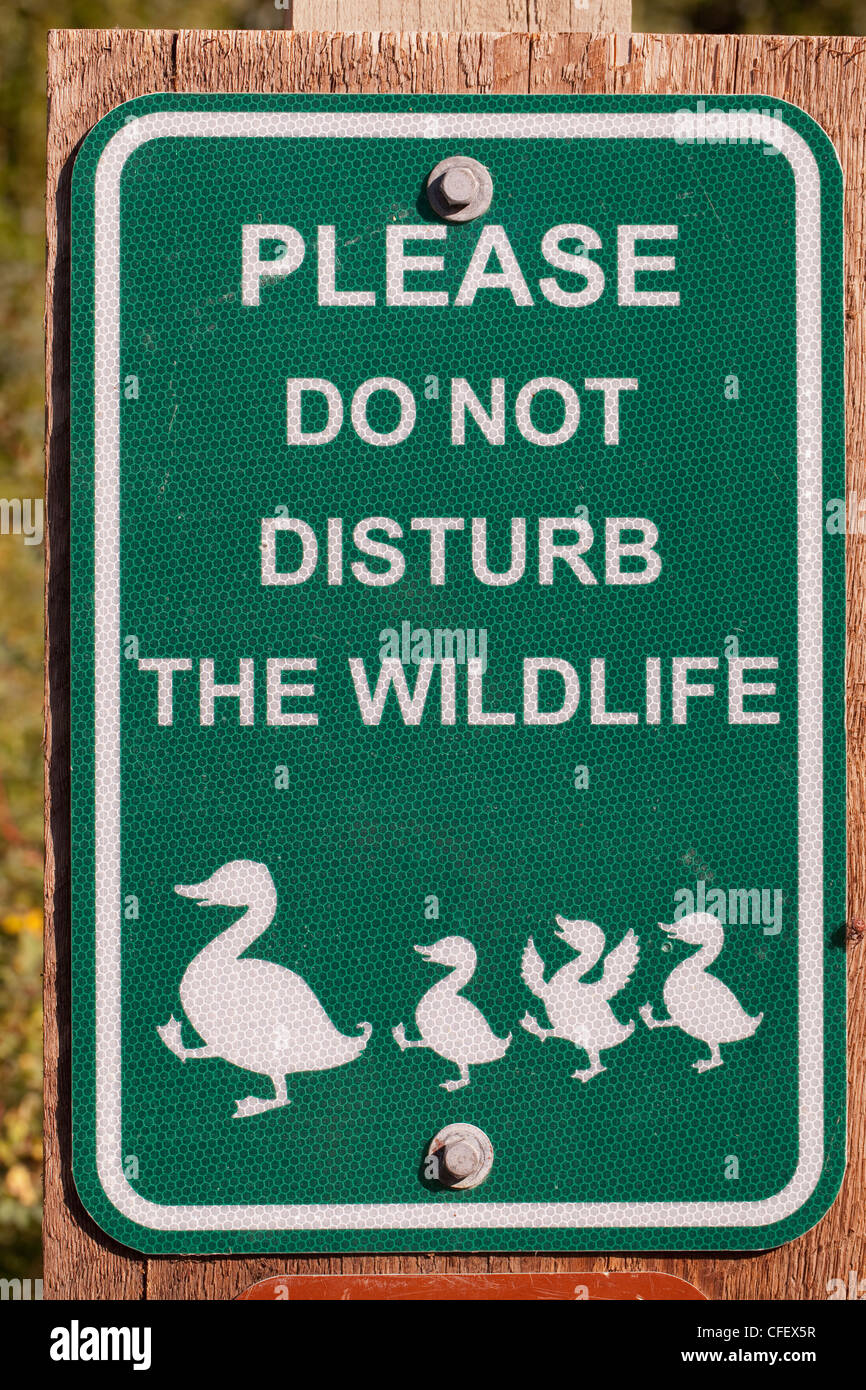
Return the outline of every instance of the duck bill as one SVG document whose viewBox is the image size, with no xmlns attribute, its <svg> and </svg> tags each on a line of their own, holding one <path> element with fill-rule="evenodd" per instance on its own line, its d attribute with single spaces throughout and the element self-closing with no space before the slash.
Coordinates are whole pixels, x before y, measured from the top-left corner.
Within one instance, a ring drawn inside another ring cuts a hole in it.
<svg viewBox="0 0 866 1390">
<path fill-rule="evenodd" d="M 174 891 L 179 895 L 187 898 L 199 900 L 199 905 L 204 906 L 209 905 L 209 899 L 206 882 L 192 885 L 174 885 Z"/>
<path fill-rule="evenodd" d="M 422 945 L 415 945 L 413 949 L 422 956 L 423 959 L 430 961 L 432 957 L 430 947 Z"/>
</svg>

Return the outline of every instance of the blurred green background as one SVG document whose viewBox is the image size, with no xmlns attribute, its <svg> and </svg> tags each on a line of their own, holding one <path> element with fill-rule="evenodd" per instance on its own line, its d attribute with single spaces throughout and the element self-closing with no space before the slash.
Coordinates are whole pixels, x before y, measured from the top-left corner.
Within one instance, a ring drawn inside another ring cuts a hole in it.
<svg viewBox="0 0 866 1390">
<path fill-rule="evenodd" d="M 42 547 L 25 544 L 21 535 L 0 535 L 0 1279 L 40 1275 L 41 1161 Z M 289 16 L 268 0 L 27 0 L 0 0 L 0 465 L 0 498 L 42 497 L 43 366 L 42 343 L 45 106 L 44 59 L 46 30 L 57 27 L 283 27 Z M 633 0 L 634 32 L 753 32 L 807 34 L 863 34 L 866 0 Z"/>
</svg>

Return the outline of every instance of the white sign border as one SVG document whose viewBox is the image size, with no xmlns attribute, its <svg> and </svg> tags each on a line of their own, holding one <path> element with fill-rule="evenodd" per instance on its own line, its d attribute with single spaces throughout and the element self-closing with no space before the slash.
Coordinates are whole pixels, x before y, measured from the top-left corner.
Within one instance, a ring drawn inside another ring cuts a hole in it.
<svg viewBox="0 0 866 1390">
<path fill-rule="evenodd" d="M 778 1222 L 799 1210 L 815 1189 L 822 1173 L 824 1148 L 823 941 L 823 678 L 822 523 L 821 190 L 818 166 L 809 144 L 780 117 L 727 109 L 704 113 L 686 108 L 681 112 L 579 113 L 566 111 L 489 113 L 198 111 L 180 109 L 133 116 L 108 142 L 98 161 L 95 186 L 95 604 L 96 1154 L 98 1175 L 107 1199 L 127 1218 L 149 1229 L 178 1232 L 239 1231 L 439 1230 L 756 1227 Z M 758 1201 L 700 1202 L 499 1202 L 267 1205 L 161 1205 L 138 1195 L 124 1174 L 122 1148 L 120 785 L 120 671 L 121 649 L 119 577 L 120 421 L 120 183 L 126 160 L 146 142 L 161 138 L 253 137 L 260 138 L 674 139 L 678 143 L 723 143 L 750 138 L 785 156 L 795 180 L 798 500 L 799 860 L 799 1156 L 795 1174 L 779 1193 Z"/>
</svg>

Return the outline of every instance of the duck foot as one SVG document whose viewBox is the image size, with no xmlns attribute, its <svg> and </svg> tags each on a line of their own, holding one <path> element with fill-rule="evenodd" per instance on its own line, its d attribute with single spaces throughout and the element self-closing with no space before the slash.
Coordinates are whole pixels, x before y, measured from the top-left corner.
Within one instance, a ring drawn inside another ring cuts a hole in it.
<svg viewBox="0 0 866 1390">
<path fill-rule="evenodd" d="M 717 1058 L 701 1059 L 692 1064 L 693 1068 L 700 1073 L 703 1073 L 720 1066 L 723 1065 L 723 1060 L 719 1055 Z"/>
<path fill-rule="evenodd" d="M 407 1038 L 404 1024 L 401 1022 L 392 1029 L 392 1035 L 394 1039 L 401 1051 L 411 1048 L 426 1048 L 428 1045 L 423 1039 L 416 1041 Z"/>
<path fill-rule="evenodd" d="M 536 1019 L 527 1012 L 520 1022 L 523 1029 L 534 1036 L 538 1037 L 542 1042 L 548 1038 L 555 1035 L 553 1029 L 545 1029 L 538 1023 Z"/>
<path fill-rule="evenodd" d="M 571 1074 L 573 1079 L 577 1079 L 585 1083 L 608 1069 L 598 1060 L 594 1060 L 588 1069 L 579 1069 Z"/>
<path fill-rule="evenodd" d="M 288 1098 L 278 1098 L 270 1099 L 250 1096 L 244 1099 L 236 1101 L 236 1109 L 232 1118 L 242 1118 L 256 1115 L 292 1104 Z"/>
<path fill-rule="evenodd" d="M 287 1088 L 285 1076 L 275 1075 L 270 1078 L 274 1086 L 275 1094 L 274 1098 L 270 1099 L 252 1096 L 236 1101 L 236 1109 L 233 1118 L 242 1118 L 262 1113 L 292 1104 L 287 1095 Z"/>
<path fill-rule="evenodd" d="M 460 1089 L 470 1084 L 468 1076 L 466 1079 L 454 1080 L 450 1080 L 440 1083 L 440 1087 L 450 1092 Z"/>
<path fill-rule="evenodd" d="M 659 1020 L 654 1017 L 651 1004 L 648 1002 L 639 1008 L 639 1012 L 640 1016 L 648 1028 L 652 1029 L 659 1028 L 673 1027 L 677 1026 L 673 1020 Z"/>
</svg>

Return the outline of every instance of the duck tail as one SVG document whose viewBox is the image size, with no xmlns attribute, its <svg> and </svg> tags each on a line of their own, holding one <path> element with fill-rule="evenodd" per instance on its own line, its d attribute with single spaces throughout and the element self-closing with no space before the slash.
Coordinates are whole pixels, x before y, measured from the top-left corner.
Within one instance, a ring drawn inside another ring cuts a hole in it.
<svg viewBox="0 0 866 1390">
<path fill-rule="evenodd" d="M 763 1019 L 764 1015 L 763 1011 L 758 1015 L 753 1017 L 749 1020 L 754 1024 L 753 1032 L 757 1030 Z"/>
<path fill-rule="evenodd" d="M 521 968 L 521 975 L 524 983 L 530 991 L 538 997 L 542 999 L 545 991 L 544 972 L 544 964 L 534 944 L 534 940 L 530 938 L 523 954 Z"/>
<path fill-rule="evenodd" d="M 361 1050 L 365 1046 L 372 1033 L 372 1025 L 368 1022 L 364 1021 L 357 1026 L 361 1036 L 359 1040 Z"/>
</svg>

